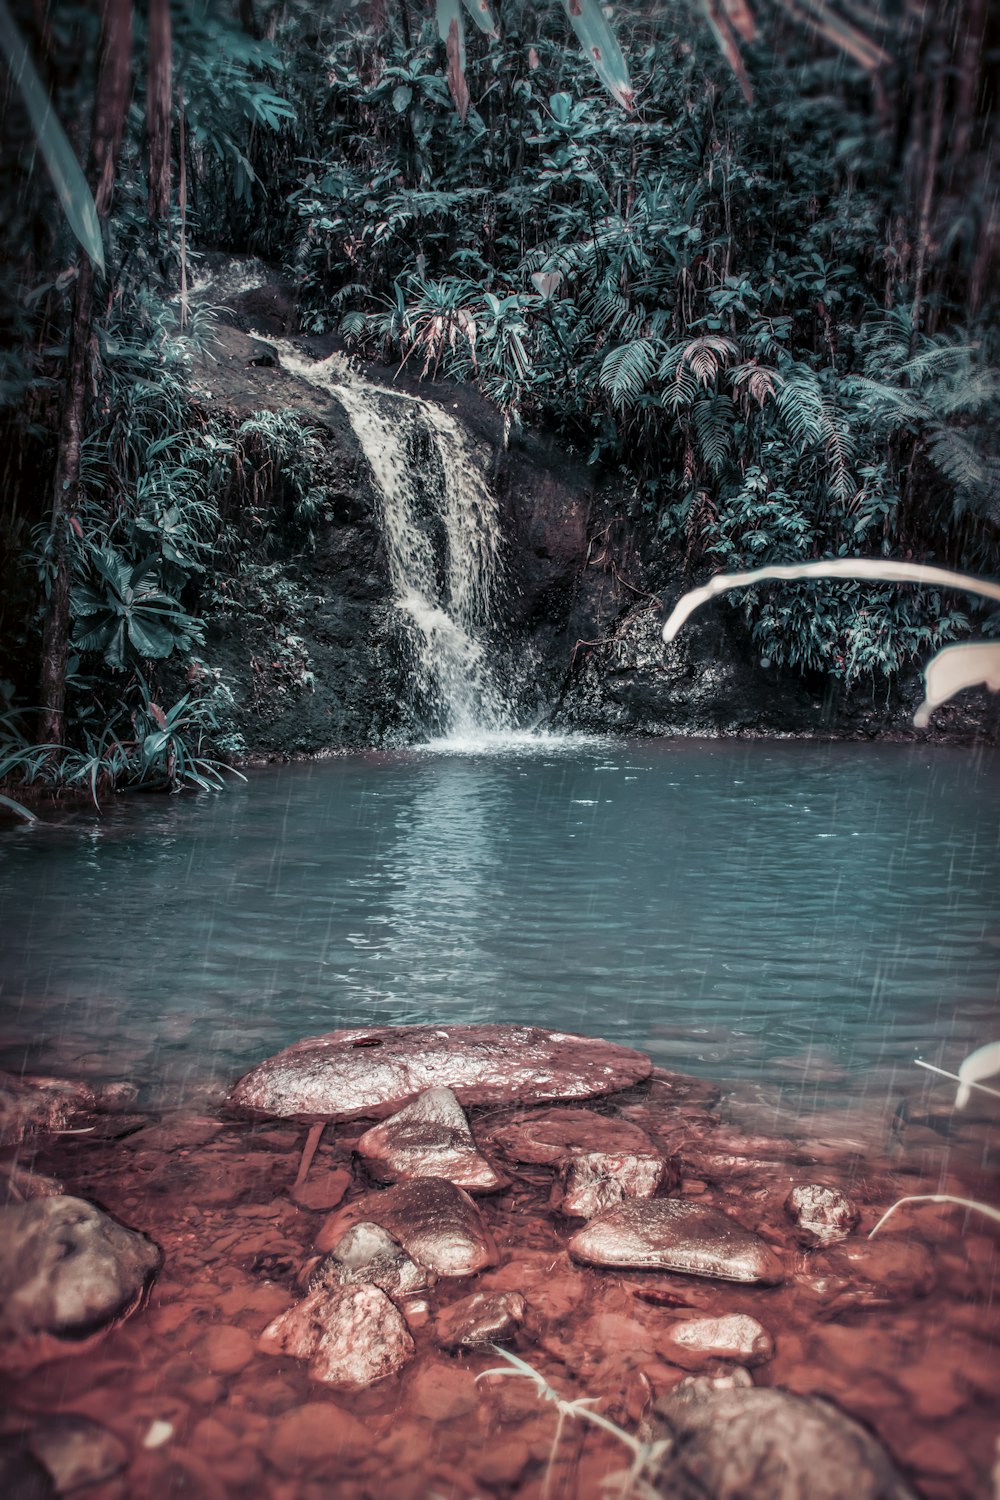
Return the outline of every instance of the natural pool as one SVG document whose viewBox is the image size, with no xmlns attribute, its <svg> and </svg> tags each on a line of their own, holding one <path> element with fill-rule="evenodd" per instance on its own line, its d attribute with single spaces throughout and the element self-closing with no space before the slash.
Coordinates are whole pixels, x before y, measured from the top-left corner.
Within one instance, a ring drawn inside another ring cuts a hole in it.
<svg viewBox="0 0 1000 1500">
<path fill-rule="evenodd" d="M 951 1067 L 995 1031 L 1000 989 L 1000 765 L 994 755 L 921 746 L 772 742 L 510 741 L 487 747 L 371 753 L 257 771 L 218 798 L 117 798 L 99 819 L 85 809 L 0 835 L 0 978 L 8 1037 L 2 1063 L 46 1068 L 70 1038 L 131 1059 L 138 1082 L 180 1091 L 211 1076 L 222 1081 L 296 1038 L 347 1024 L 514 1020 L 604 1036 L 648 1050 L 661 1065 L 782 1090 L 886 1103 L 895 1088 L 914 1083 L 914 1056 Z"/>
<path fill-rule="evenodd" d="M 613 1438 L 575 1424 L 554 1444 L 556 1414 L 525 1381 L 476 1380 L 498 1360 L 490 1350 L 443 1355 L 430 1324 L 413 1324 L 418 1355 L 404 1372 L 355 1395 L 316 1384 L 300 1360 L 259 1351 L 260 1331 L 299 1298 L 326 1213 L 290 1194 L 303 1133 L 297 1125 L 224 1121 L 218 1109 L 238 1073 L 293 1040 L 339 1026 L 514 1021 L 607 1037 L 646 1050 L 661 1067 L 701 1081 L 658 1080 L 596 1108 L 644 1130 L 680 1164 L 679 1197 L 724 1210 L 776 1246 L 785 1284 L 748 1288 L 694 1277 L 579 1267 L 564 1253 L 569 1226 L 546 1206 L 552 1169 L 519 1166 L 509 1189 L 481 1202 L 501 1260 L 474 1284 L 524 1294 L 530 1311 L 517 1347 L 567 1399 L 586 1397 L 632 1434 L 684 1374 L 663 1343 L 677 1320 L 742 1314 L 760 1320 L 775 1342 L 754 1383 L 833 1399 L 873 1428 L 926 1500 L 988 1500 L 995 1439 L 997 1240 L 989 1222 L 937 1207 L 898 1217 L 883 1244 L 863 1237 L 887 1204 L 905 1193 L 943 1191 L 996 1200 L 995 1111 L 984 1097 L 955 1117 L 952 1085 L 913 1066 L 915 1057 L 949 1068 L 997 1032 L 1000 864 L 1000 774 L 995 756 L 923 747 L 771 742 L 506 741 L 355 755 L 257 772 L 222 798 L 118 798 L 100 819 L 80 810 L 0 834 L 2 1066 L 92 1080 L 129 1078 L 141 1087 L 136 1115 L 110 1116 L 98 1132 L 43 1142 L 35 1166 L 154 1238 L 166 1254 L 146 1307 L 84 1357 L 54 1357 L 0 1390 L 19 1412 L 95 1416 L 126 1445 L 128 1468 L 84 1492 L 87 1500 L 429 1500 L 597 1500 L 624 1453 Z M 791 1185 L 806 1181 L 843 1189 L 861 1206 L 862 1222 L 839 1266 L 799 1247 L 782 1205 Z M 370 1190 L 350 1125 L 328 1133 L 314 1168 L 320 1182 L 350 1178 L 349 1204 Z M 471 1112 L 476 1138 L 490 1142 L 497 1112 Z M 432 1315 L 469 1289 L 437 1285 Z"/>
</svg>

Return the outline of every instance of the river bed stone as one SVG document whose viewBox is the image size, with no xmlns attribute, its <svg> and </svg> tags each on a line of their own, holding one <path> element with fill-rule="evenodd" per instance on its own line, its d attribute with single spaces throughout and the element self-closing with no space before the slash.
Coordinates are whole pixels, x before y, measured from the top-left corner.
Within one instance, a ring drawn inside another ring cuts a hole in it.
<svg viewBox="0 0 1000 1500">
<path fill-rule="evenodd" d="M 654 1197 L 661 1189 L 677 1186 L 677 1178 L 663 1158 L 656 1154 L 589 1152 L 574 1157 L 565 1164 L 559 1180 L 554 1186 L 550 1202 L 565 1216 L 590 1219 L 609 1210 L 627 1199 L 646 1199 Z"/>
<path fill-rule="evenodd" d="M 318 1250 L 336 1250 L 346 1229 L 367 1219 L 385 1228 L 421 1266 L 441 1277 L 465 1277 L 497 1263 L 498 1253 L 494 1239 L 474 1202 L 463 1190 L 442 1179 L 418 1178 L 359 1200 L 327 1221 L 316 1240 Z"/>
<path fill-rule="evenodd" d="M 362 1135 L 356 1149 L 370 1175 L 378 1181 L 393 1182 L 420 1177 L 443 1178 L 471 1193 L 491 1193 L 509 1184 L 509 1180 L 495 1169 L 477 1148 L 468 1122 L 455 1094 L 449 1087 L 426 1090 L 411 1104 Z"/>
<path fill-rule="evenodd" d="M 350 1227 L 330 1252 L 311 1274 L 309 1288 L 369 1283 L 378 1287 L 393 1299 L 409 1297 L 426 1291 L 429 1279 L 427 1270 L 416 1264 L 392 1235 L 379 1224 L 361 1221 Z"/>
<path fill-rule="evenodd" d="M 320 1383 L 358 1391 L 398 1371 L 413 1357 L 414 1343 L 404 1320 L 386 1294 L 372 1284 L 338 1288 L 317 1287 L 304 1300 L 274 1320 L 259 1337 L 259 1346 L 265 1353 L 290 1355 L 309 1362 L 309 1374 Z"/>
<path fill-rule="evenodd" d="M 775 1254 L 761 1238 L 718 1209 L 685 1199 L 631 1200 L 594 1219 L 572 1235 L 567 1246 L 572 1257 L 596 1266 L 665 1270 L 732 1281 L 779 1284 L 785 1272 Z"/>
</svg>

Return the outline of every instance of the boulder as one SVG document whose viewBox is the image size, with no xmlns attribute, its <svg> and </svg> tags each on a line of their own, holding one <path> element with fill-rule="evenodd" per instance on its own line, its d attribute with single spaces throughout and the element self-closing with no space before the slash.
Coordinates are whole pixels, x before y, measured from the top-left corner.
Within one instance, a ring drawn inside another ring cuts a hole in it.
<svg viewBox="0 0 1000 1500">
<path fill-rule="evenodd" d="M 480 1291 L 451 1304 L 441 1312 L 435 1322 L 434 1330 L 438 1343 L 445 1348 L 468 1348 L 480 1345 L 505 1342 L 515 1337 L 526 1316 L 527 1309 L 524 1297 L 515 1292 L 486 1292 Z"/>
<path fill-rule="evenodd" d="M 670 1440 L 655 1480 L 655 1492 L 673 1500 L 742 1500 L 749 1496 L 778 1500 L 915 1500 L 917 1495 L 898 1473 L 889 1456 L 871 1434 L 829 1401 L 766 1388 L 718 1389 L 708 1381 L 695 1380 L 683 1383 L 656 1405 L 658 1435 Z"/>
<path fill-rule="evenodd" d="M 817 1184 L 809 1184 L 793 1188 L 784 1205 L 787 1215 L 798 1227 L 798 1238 L 804 1246 L 826 1245 L 845 1240 L 860 1221 L 860 1213 L 854 1203 L 839 1191 Z"/>
<path fill-rule="evenodd" d="M 149 1238 L 122 1225 L 92 1205 L 73 1196 L 41 1198 L 0 1209 L 0 1363 L 33 1363 L 44 1351 L 38 1341 L 50 1337 L 66 1341 L 67 1352 L 80 1344 L 69 1342 L 98 1331 L 135 1308 L 147 1283 L 162 1263 L 161 1251 Z"/>
<path fill-rule="evenodd" d="M 355 1390 L 365 1388 L 401 1369 L 413 1357 L 414 1345 L 405 1321 L 385 1293 L 372 1284 L 332 1289 L 317 1287 L 301 1302 L 274 1320 L 260 1336 L 259 1347 L 266 1353 L 290 1355 L 309 1362 L 309 1375 L 325 1384 Z"/>
<path fill-rule="evenodd" d="M 490 1142 L 511 1161 L 533 1164 L 559 1165 L 569 1156 L 592 1152 L 649 1154 L 655 1152 L 654 1144 L 648 1135 L 637 1125 L 584 1108 L 565 1107 L 545 1110 L 520 1111 L 491 1125 L 486 1133 Z"/>
<path fill-rule="evenodd" d="M 422 1293 L 428 1287 L 428 1273 L 409 1257 L 396 1239 L 377 1223 L 359 1222 L 350 1227 L 312 1274 L 309 1284 L 310 1290 L 322 1286 L 328 1288 L 369 1283 L 376 1286 L 393 1299 L 408 1297 Z"/>
<path fill-rule="evenodd" d="M 677 1180 L 663 1157 L 656 1153 L 646 1154 L 590 1152 L 573 1158 L 564 1165 L 560 1180 L 553 1188 L 552 1205 L 565 1215 L 590 1219 L 629 1199 L 646 1199 L 654 1197 L 662 1188 L 675 1186 Z"/>
<path fill-rule="evenodd" d="M 239 1113 L 316 1120 L 343 1121 L 365 1116 L 387 1117 L 429 1088 L 451 1087 L 462 1104 L 494 1105 L 526 1100 L 576 1099 L 605 1095 L 648 1078 L 652 1061 L 637 1051 L 600 1040 L 514 1025 L 412 1026 L 339 1030 L 300 1041 L 252 1069 L 234 1087 L 228 1104 Z"/>
<path fill-rule="evenodd" d="M 471 1193 L 490 1193 L 509 1184 L 509 1180 L 493 1168 L 477 1148 L 464 1112 L 451 1088 L 441 1087 L 428 1090 L 398 1113 L 366 1132 L 359 1140 L 357 1150 L 371 1176 L 384 1183 L 420 1177 L 443 1178 Z"/>
<path fill-rule="evenodd" d="M 461 1189 L 439 1178 L 418 1178 L 356 1201 L 327 1222 L 317 1238 L 317 1249 L 331 1250 L 338 1246 L 346 1229 L 367 1220 L 388 1230 L 415 1262 L 441 1277 L 469 1276 L 497 1263 L 498 1253 L 494 1240 L 473 1200 Z"/>
<path fill-rule="evenodd" d="M 752 1367 L 765 1362 L 773 1357 L 774 1345 L 770 1334 L 756 1319 L 744 1314 L 732 1314 L 719 1317 L 694 1319 L 672 1324 L 661 1352 L 670 1363 L 691 1370 L 701 1369 L 717 1360 L 731 1361 L 745 1367 Z"/>
<path fill-rule="evenodd" d="M 780 1260 L 762 1239 L 719 1210 L 684 1199 L 630 1200 L 590 1221 L 572 1235 L 567 1245 L 571 1256 L 590 1265 L 668 1271 L 742 1282 L 777 1284 L 784 1278 Z"/>
</svg>

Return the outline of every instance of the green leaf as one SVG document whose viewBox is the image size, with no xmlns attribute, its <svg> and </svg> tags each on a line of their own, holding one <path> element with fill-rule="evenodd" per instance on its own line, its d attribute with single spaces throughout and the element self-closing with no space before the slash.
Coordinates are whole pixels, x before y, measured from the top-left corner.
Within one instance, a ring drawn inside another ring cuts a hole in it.
<svg viewBox="0 0 1000 1500">
<path fill-rule="evenodd" d="M 563 0 L 566 13 L 582 48 L 602 82 L 615 99 L 628 111 L 633 109 L 634 95 L 627 66 L 616 38 L 597 0 Z"/>
<path fill-rule="evenodd" d="M 18 87 L 34 130 L 38 146 L 48 169 L 70 228 L 96 267 L 103 273 L 105 267 L 104 252 L 99 220 L 93 198 L 83 173 L 60 123 L 52 111 L 52 106 L 27 47 L 14 22 L 5 0 L 0 0 L 0 48 L 6 60 L 12 79 Z"/>
<path fill-rule="evenodd" d="M 398 114 L 404 113 L 411 103 L 413 95 L 411 87 L 400 85 L 393 90 L 392 96 L 392 104 L 394 111 Z"/>
</svg>

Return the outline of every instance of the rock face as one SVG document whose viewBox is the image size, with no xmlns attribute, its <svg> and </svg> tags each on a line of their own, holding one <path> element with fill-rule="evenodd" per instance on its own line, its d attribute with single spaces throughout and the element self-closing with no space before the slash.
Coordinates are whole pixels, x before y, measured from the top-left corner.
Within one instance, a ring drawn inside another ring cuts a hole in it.
<svg viewBox="0 0 1000 1500">
<path fill-rule="evenodd" d="M 339 1251 L 345 1229 L 368 1220 L 389 1231 L 415 1261 L 440 1277 L 468 1277 L 498 1262 L 497 1246 L 472 1199 L 462 1190 L 442 1179 L 422 1178 L 399 1184 L 381 1193 L 370 1194 L 326 1224 L 317 1239 L 318 1249 Z"/>
<path fill-rule="evenodd" d="M 33 1359 L 34 1341 L 44 1335 L 71 1340 L 92 1333 L 131 1310 L 163 1259 L 157 1246 L 145 1236 L 128 1229 L 92 1205 L 73 1196 L 39 1198 L 25 1204 L 0 1208 L 0 1357 L 9 1364 Z"/>
<path fill-rule="evenodd" d="M 710 1383 L 697 1380 L 686 1384 L 656 1405 L 662 1435 L 672 1439 L 656 1479 L 656 1492 L 673 1500 L 743 1500 L 749 1496 L 781 1500 L 918 1500 L 873 1436 L 828 1401 L 790 1394 L 778 1389 L 712 1389 Z"/>
<path fill-rule="evenodd" d="M 785 1202 L 785 1212 L 798 1225 L 800 1241 L 805 1245 L 828 1245 L 846 1239 L 859 1222 L 860 1214 L 856 1207 L 843 1193 L 815 1183 L 794 1188 Z"/>
<path fill-rule="evenodd" d="M 640 1052 L 595 1039 L 511 1025 L 467 1025 L 450 1029 L 430 1025 L 344 1030 L 300 1041 L 254 1068 L 237 1083 L 230 1096 L 229 1106 L 242 1113 L 292 1118 L 343 1121 L 367 1115 L 384 1118 L 428 1089 L 451 1088 L 462 1104 L 500 1104 L 514 1101 L 592 1098 L 625 1088 L 648 1077 L 652 1062 Z"/>
<path fill-rule="evenodd" d="M 378 1287 L 391 1298 L 409 1297 L 423 1292 L 428 1286 L 428 1274 L 408 1256 L 396 1239 L 377 1223 L 358 1222 L 345 1233 L 333 1250 L 315 1270 L 310 1280 L 310 1290 L 323 1285 L 328 1288 L 369 1283 Z"/>
<path fill-rule="evenodd" d="M 446 1348 L 463 1348 L 506 1341 L 513 1338 L 524 1321 L 527 1311 L 525 1300 L 520 1294 L 512 1292 L 479 1292 L 450 1305 L 444 1309 L 435 1322 L 435 1334 L 439 1343 Z"/>
<path fill-rule="evenodd" d="M 491 1142 L 511 1161 L 534 1164 L 559 1165 L 567 1156 L 594 1152 L 651 1154 L 655 1149 L 648 1135 L 638 1126 L 621 1119 L 597 1114 L 590 1110 L 567 1107 L 521 1114 L 490 1127 L 487 1133 Z"/>
<path fill-rule="evenodd" d="M 732 1314 L 722 1317 L 698 1319 L 675 1323 L 670 1329 L 663 1353 L 670 1362 L 686 1369 L 700 1369 L 716 1360 L 728 1360 L 749 1368 L 765 1362 L 773 1356 L 774 1346 L 771 1336 L 757 1320 L 745 1314 Z"/>
<path fill-rule="evenodd" d="M 784 1278 L 781 1263 L 764 1241 L 721 1211 L 686 1200 L 659 1199 L 630 1201 L 592 1220 L 569 1239 L 568 1250 L 573 1257 L 588 1264 L 636 1269 L 656 1269 L 742 1282 L 776 1284 Z"/>
<path fill-rule="evenodd" d="M 507 1185 L 509 1180 L 494 1169 L 477 1148 L 465 1115 L 454 1093 L 449 1087 L 427 1090 L 412 1104 L 365 1133 L 358 1143 L 357 1149 L 370 1175 L 380 1182 L 391 1182 L 420 1177 L 442 1177 L 471 1193 L 489 1193 Z"/>
<path fill-rule="evenodd" d="M 667 1162 L 657 1154 L 642 1155 L 621 1153 L 592 1152 L 573 1158 L 564 1168 L 561 1181 L 554 1187 L 552 1203 L 566 1216 L 592 1218 L 611 1209 L 627 1199 L 650 1199 L 666 1184 L 676 1186 L 676 1174 L 670 1174 Z"/>
<path fill-rule="evenodd" d="M 319 1382 L 346 1389 L 362 1389 L 400 1370 L 414 1354 L 414 1344 L 403 1318 L 385 1293 L 374 1285 L 364 1284 L 332 1290 L 319 1286 L 300 1303 L 275 1319 L 260 1336 L 259 1345 L 263 1352 L 288 1355 L 309 1361 L 310 1375 Z"/>
</svg>

